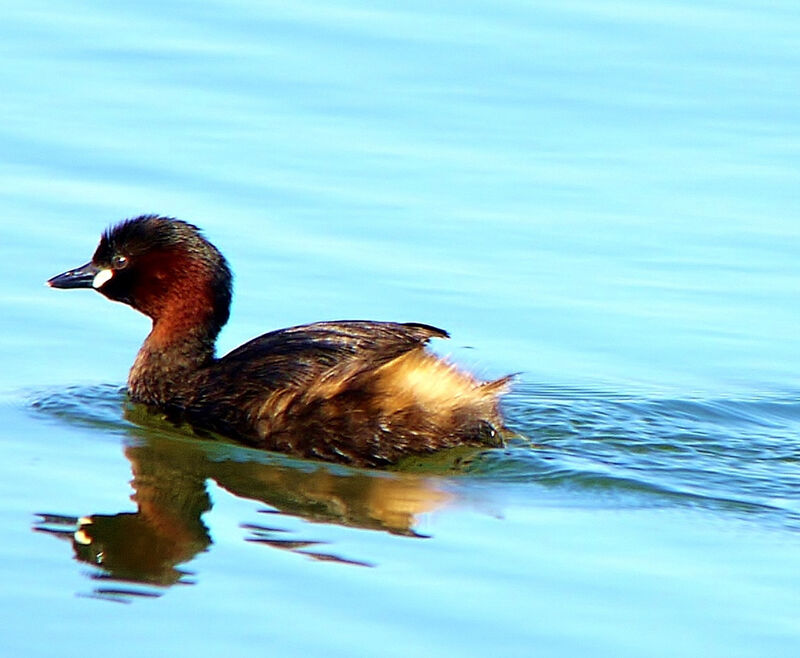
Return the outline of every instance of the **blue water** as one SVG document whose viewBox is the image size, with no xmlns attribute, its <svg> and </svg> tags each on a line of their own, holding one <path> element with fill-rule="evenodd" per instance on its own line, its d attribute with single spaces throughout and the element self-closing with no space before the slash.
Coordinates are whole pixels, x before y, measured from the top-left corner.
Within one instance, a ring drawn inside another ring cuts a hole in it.
<svg viewBox="0 0 800 658">
<path fill-rule="evenodd" d="M 794 656 L 800 643 L 800 195 L 800 9 L 795 3 L 689 2 L 241 2 L 5 3 L 0 27 L 0 393 L 1 655 L 84 655 L 93 647 L 118 654 L 401 656 L 411 655 Z M 517 435 L 504 450 L 448 454 L 385 473 L 332 467 L 197 439 L 139 417 L 120 391 L 148 324 L 146 319 L 91 292 L 46 290 L 44 279 L 88 260 L 105 225 L 147 211 L 192 220 L 228 256 L 237 278 L 232 320 L 219 339 L 221 353 L 268 329 L 322 319 L 361 318 L 425 322 L 449 329 L 454 339 L 435 348 L 487 378 L 521 372 L 504 406 Z"/>
</svg>

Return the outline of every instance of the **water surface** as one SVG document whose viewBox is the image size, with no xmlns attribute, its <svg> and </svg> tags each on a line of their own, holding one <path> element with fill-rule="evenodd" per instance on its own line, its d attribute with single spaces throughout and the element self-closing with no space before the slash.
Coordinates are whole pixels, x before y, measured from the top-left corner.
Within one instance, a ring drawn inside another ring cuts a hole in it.
<svg viewBox="0 0 800 658">
<path fill-rule="evenodd" d="M 0 307 L 0 512 L 6 537 L 0 549 L 4 655 L 84 655 L 88 647 L 111 647 L 119 654 L 435 655 L 794 655 L 800 636 L 800 466 L 799 213 L 800 13 L 793 3 L 584 2 L 504 2 L 142 3 L 126 8 L 88 3 L 12 3 L 3 11 L 0 114 Z M 199 224 L 230 260 L 237 277 L 232 319 L 220 338 L 222 353 L 268 329 L 321 319 L 362 318 L 424 322 L 447 328 L 454 338 L 434 348 L 488 377 L 521 372 L 504 409 L 517 436 L 503 450 L 456 451 L 385 473 L 327 466 L 196 438 L 137 414 L 121 392 L 128 368 L 148 327 L 145 319 L 92 293 L 47 290 L 42 281 L 89 258 L 105 224 L 144 212 L 167 213 Z"/>
</svg>

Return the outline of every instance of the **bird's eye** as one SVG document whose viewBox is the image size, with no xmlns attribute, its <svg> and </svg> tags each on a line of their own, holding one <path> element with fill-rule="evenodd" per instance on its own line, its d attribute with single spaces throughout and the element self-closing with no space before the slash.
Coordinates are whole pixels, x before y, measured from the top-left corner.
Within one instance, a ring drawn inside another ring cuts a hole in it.
<svg viewBox="0 0 800 658">
<path fill-rule="evenodd" d="M 125 268 L 129 262 L 127 258 L 123 255 L 117 254 L 112 259 L 111 264 L 114 270 L 119 270 Z"/>
</svg>

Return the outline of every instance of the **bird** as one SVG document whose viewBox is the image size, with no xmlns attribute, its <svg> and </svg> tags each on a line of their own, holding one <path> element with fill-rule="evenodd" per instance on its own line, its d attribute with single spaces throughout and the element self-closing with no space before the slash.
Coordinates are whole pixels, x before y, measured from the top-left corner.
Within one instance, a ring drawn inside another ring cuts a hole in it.
<svg viewBox="0 0 800 658">
<path fill-rule="evenodd" d="M 48 279 L 49 287 L 63 289 L 93 289 L 110 300 L 126 304 L 150 318 L 153 324 L 130 369 L 126 389 L 130 401 L 203 433 L 217 434 L 246 445 L 304 458 L 364 467 L 385 467 L 411 455 L 422 455 L 461 445 L 501 447 L 506 430 L 500 404 L 502 395 L 508 392 L 513 375 L 485 382 L 425 348 L 432 338 L 449 338 L 448 332 L 425 323 L 351 320 L 323 321 L 271 331 L 249 341 L 220 358 L 214 353 L 217 336 L 228 320 L 232 295 L 232 272 L 225 258 L 194 224 L 153 213 L 124 220 L 104 230 L 90 262 Z"/>
</svg>

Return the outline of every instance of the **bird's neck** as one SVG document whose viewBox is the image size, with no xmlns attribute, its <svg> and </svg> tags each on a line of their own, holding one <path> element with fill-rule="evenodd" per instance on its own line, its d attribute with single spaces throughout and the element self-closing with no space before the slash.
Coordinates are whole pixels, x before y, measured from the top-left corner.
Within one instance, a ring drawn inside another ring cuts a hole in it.
<svg viewBox="0 0 800 658">
<path fill-rule="evenodd" d="M 133 401 L 157 405 L 170 403 L 185 397 L 194 375 L 214 362 L 215 342 L 219 329 L 212 324 L 209 316 L 200 318 L 193 308 L 175 305 L 165 313 L 154 319 L 152 329 L 139 351 L 129 374 L 128 391 Z"/>
</svg>

